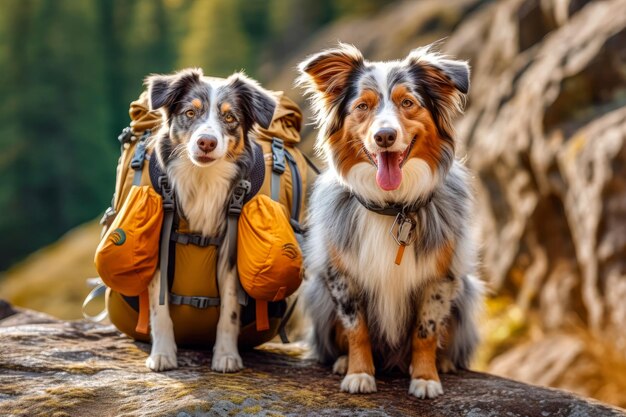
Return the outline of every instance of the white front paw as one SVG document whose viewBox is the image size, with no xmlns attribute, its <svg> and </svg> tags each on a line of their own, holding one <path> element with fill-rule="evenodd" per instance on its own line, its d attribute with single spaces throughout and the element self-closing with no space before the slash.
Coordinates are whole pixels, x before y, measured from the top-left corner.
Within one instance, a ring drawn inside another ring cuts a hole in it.
<svg viewBox="0 0 626 417">
<path fill-rule="evenodd" d="M 348 365 L 348 356 L 346 355 L 342 355 L 336 360 L 333 366 L 332 371 L 334 374 L 345 375 L 347 371 Z"/>
<path fill-rule="evenodd" d="M 241 357 L 236 353 L 214 353 L 212 360 L 212 370 L 217 372 L 228 373 L 236 372 L 243 369 L 243 363 Z"/>
<path fill-rule="evenodd" d="M 146 366 L 153 371 L 159 372 L 178 368 L 177 361 L 176 351 L 175 349 L 168 352 L 160 351 L 153 350 L 153 351 L 146 361 Z"/>
<path fill-rule="evenodd" d="M 438 381 L 433 380 L 417 379 L 412 379 L 410 384 L 409 393 L 417 397 L 422 399 L 427 398 L 431 399 L 443 394 L 442 384 Z"/>
<path fill-rule="evenodd" d="M 345 376 L 341 384 L 340 388 L 342 392 L 357 393 L 369 393 L 376 392 L 376 384 L 375 380 L 373 376 L 366 373 L 356 373 L 354 374 L 349 374 Z"/>
</svg>

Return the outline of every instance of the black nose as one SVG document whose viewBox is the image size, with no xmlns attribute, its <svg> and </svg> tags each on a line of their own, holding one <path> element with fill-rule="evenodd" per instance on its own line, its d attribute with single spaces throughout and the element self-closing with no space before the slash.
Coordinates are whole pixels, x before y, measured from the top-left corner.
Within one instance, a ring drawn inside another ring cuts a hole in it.
<svg viewBox="0 0 626 417">
<path fill-rule="evenodd" d="M 208 135 L 201 135 L 197 141 L 197 145 L 199 149 L 206 153 L 208 153 L 212 151 L 216 148 L 217 144 L 217 140 L 214 136 Z"/>
<path fill-rule="evenodd" d="M 385 148 L 392 146 L 396 139 L 396 130 L 389 128 L 382 128 L 374 135 L 374 139 L 378 146 Z"/>
</svg>

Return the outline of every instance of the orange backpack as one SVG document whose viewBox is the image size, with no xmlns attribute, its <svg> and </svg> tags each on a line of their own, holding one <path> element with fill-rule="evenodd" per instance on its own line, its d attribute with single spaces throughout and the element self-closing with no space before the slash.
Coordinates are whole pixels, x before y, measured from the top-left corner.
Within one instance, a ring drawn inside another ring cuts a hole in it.
<svg viewBox="0 0 626 417">
<path fill-rule="evenodd" d="M 170 291 L 170 311 L 174 324 L 176 340 L 178 344 L 205 347 L 212 344 L 219 313 L 219 304 L 215 268 L 218 254 L 214 244 L 202 245 L 206 238 L 186 229 L 184 218 L 178 220 L 174 228 L 160 226 L 172 223 L 170 210 L 155 210 L 154 206 L 176 207 L 164 192 L 167 182 L 160 184 L 164 173 L 155 172 L 156 161 L 151 159 L 151 132 L 156 132 L 162 123 L 160 113 L 148 109 L 146 93 L 130 105 L 131 125 L 120 137 L 122 152 L 117 170 L 116 191 L 110 208 L 103 218 L 104 236 L 96 254 L 96 267 L 108 288 L 106 300 L 110 321 L 123 332 L 139 340 L 148 340 L 147 329 L 148 319 L 147 285 L 153 277 L 159 258 L 161 263 L 162 282 L 170 282 L 161 288 Z M 229 248 L 229 261 L 237 263 L 242 289 L 239 300 L 243 304 L 241 342 L 244 346 L 255 346 L 271 339 L 280 331 L 284 341 L 284 325 L 294 305 L 287 312 L 284 299 L 295 291 L 301 283 L 302 258 L 297 238 L 301 233 L 300 222 L 303 217 L 304 192 L 309 161 L 293 145 L 299 142 L 302 116 L 298 106 L 281 93 L 276 93 L 278 105 L 269 129 L 258 128 L 255 132 L 258 177 L 256 187 L 258 193 L 243 205 L 232 208 L 235 197 L 231 198 L 228 233 L 234 230 L 236 246 Z M 207 282 L 199 286 L 183 277 L 199 275 L 198 269 L 208 270 Z M 126 235 L 126 242 L 119 243 L 120 230 Z M 174 235 L 180 240 L 170 244 Z"/>
</svg>

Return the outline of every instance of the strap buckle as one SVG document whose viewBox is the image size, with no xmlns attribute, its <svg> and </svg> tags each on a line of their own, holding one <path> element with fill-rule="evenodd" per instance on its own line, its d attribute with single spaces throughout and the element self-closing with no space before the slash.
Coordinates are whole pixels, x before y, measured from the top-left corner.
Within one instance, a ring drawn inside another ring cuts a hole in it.
<svg viewBox="0 0 626 417">
<path fill-rule="evenodd" d="M 272 151 L 272 171 L 278 174 L 283 174 L 286 168 L 285 161 L 285 156 L 284 143 L 282 139 L 277 138 L 273 138 L 271 147 Z"/>
<path fill-rule="evenodd" d="M 188 233 L 181 233 L 173 232 L 170 239 L 175 242 L 180 244 L 187 245 L 189 244 L 200 247 L 207 247 L 213 245 L 217 246 L 219 243 L 217 240 L 211 237 L 198 234 Z"/>
<path fill-rule="evenodd" d="M 205 309 L 210 306 L 209 305 L 209 299 L 206 297 L 191 297 L 189 305 L 190 305 L 195 308 L 201 309 Z"/>
<path fill-rule="evenodd" d="M 250 181 L 241 178 L 234 188 L 233 192 L 229 206 L 229 214 L 240 214 L 241 212 L 246 195 L 251 191 L 251 185 Z"/>
<path fill-rule="evenodd" d="M 132 131 L 130 127 L 125 127 L 122 131 L 118 136 L 118 141 L 122 144 L 126 144 L 131 142 L 132 135 Z"/>
<path fill-rule="evenodd" d="M 161 187 L 161 192 L 163 199 L 163 209 L 166 211 L 174 211 L 175 206 L 174 195 L 174 190 L 170 187 L 169 182 L 166 174 L 159 176 L 158 181 L 160 189 Z"/>
<path fill-rule="evenodd" d="M 137 145 L 132 159 L 130 164 L 131 168 L 137 171 L 141 170 L 143 166 L 145 159 L 146 151 L 146 147 L 145 143 L 142 139 Z"/>
<path fill-rule="evenodd" d="M 195 308 L 201 309 L 205 309 L 212 306 L 219 306 L 220 302 L 219 298 L 206 297 L 202 296 L 185 296 L 173 293 L 169 293 L 170 304 L 177 305 L 188 305 Z"/>
</svg>

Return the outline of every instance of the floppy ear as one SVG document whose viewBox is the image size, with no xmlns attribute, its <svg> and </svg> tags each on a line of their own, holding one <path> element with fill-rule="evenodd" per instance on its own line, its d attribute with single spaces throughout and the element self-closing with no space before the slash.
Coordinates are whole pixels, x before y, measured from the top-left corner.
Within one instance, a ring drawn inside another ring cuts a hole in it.
<svg viewBox="0 0 626 417">
<path fill-rule="evenodd" d="M 452 126 L 454 117 L 462 112 L 465 102 L 466 95 L 469 91 L 470 79 L 470 70 L 467 62 L 448 59 L 435 52 L 430 51 L 431 45 L 411 51 L 405 62 L 413 78 L 417 90 L 424 101 L 426 106 L 430 111 L 441 135 L 451 138 L 455 135 Z"/>
<path fill-rule="evenodd" d="M 336 99 L 346 87 L 352 73 L 364 67 L 364 58 L 360 51 L 352 45 L 340 43 L 338 47 L 321 52 L 309 57 L 297 66 L 301 74 L 297 83 L 306 87 L 309 92 L 320 95 L 330 101 Z"/>
<path fill-rule="evenodd" d="M 230 76 L 227 80 L 230 86 L 233 90 L 238 98 L 239 103 L 243 111 L 243 116 L 246 122 L 244 128 L 250 129 L 254 123 L 258 123 L 262 127 L 266 129 L 270 126 L 277 105 L 275 99 L 271 96 L 269 92 L 262 88 L 259 83 L 241 73 L 237 73 Z"/>
<path fill-rule="evenodd" d="M 171 75 L 150 75 L 145 79 L 144 84 L 148 86 L 148 94 L 150 102 L 150 106 L 151 110 L 155 110 L 161 108 L 171 111 L 178 98 L 183 94 L 187 92 L 191 86 L 199 81 L 203 74 L 200 69 L 187 69 Z"/>
</svg>

